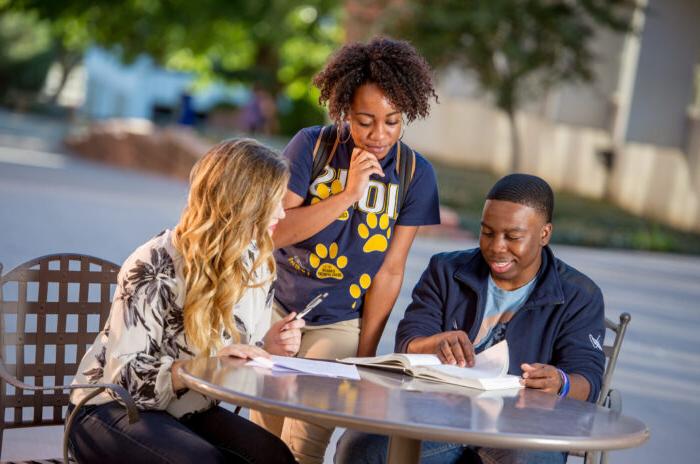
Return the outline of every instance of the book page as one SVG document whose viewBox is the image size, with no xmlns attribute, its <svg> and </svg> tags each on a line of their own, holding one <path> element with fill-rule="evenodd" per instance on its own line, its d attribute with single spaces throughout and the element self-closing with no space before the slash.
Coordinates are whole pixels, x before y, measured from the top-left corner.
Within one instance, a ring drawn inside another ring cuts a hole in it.
<svg viewBox="0 0 700 464">
<path fill-rule="evenodd" d="M 499 372 L 495 375 L 491 377 L 506 375 L 509 367 L 509 353 L 507 341 L 503 340 L 478 354 L 476 358 L 475 368 L 483 369 L 490 372 L 490 371 Z"/>
<path fill-rule="evenodd" d="M 407 358 L 409 362 L 411 367 L 424 366 L 440 365 L 442 364 L 440 360 L 436 355 L 430 354 L 402 354 Z"/>
<path fill-rule="evenodd" d="M 478 354 L 475 358 L 475 367 L 462 367 L 445 364 L 437 366 L 432 366 L 428 369 L 460 379 L 483 379 L 500 377 L 506 374 L 508 369 L 509 359 L 507 342 L 503 341 Z"/>
<path fill-rule="evenodd" d="M 485 368 L 476 366 L 471 368 L 467 367 L 461 367 L 454 365 L 446 365 L 432 366 L 425 368 L 429 371 L 435 372 L 459 379 L 480 379 L 495 378 L 500 376 L 500 370 L 494 369 L 492 365 Z"/>
<path fill-rule="evenodd" d="M 420 366 L 437 365 L 442 364 L 436 355 L 430 354 L 416 354 L 394 353 L 373 357 L 351 357 L 340 359 L 338 361 L 351 364 L 368 365 L 380 365 L 411 367 Z"/>
</svg>

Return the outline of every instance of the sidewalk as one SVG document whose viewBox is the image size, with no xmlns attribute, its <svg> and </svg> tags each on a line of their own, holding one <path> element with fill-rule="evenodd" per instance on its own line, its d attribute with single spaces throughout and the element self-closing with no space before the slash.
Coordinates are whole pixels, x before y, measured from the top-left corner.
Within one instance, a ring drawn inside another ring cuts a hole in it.
<svg viewBox="0 0 700 464">
<path fill-rule="evenodd" d="M 0 259 L 7 270 L 28 259 L 49 252 L 76 251 L 93 254 L 119 263 L 148 237 L 176 223 L 186 197 L 186 186 L 184 182 L 144 173 L 112 168 L 47 151 L 55 144 L 62 129 L 60 124 L 41 128 L 0 111 L 0 245 Z M 623 393 L 623 413 L 643 420 L 652 430 L 651 440 L 644 447 L 610 454 L 611 463 L 695 462 L 700 454 L 700 348 L 700 284 L 700 257 L 556 246 L 557 255 L 593 278 L 604 291 L 608 317 L 615 317 L 622 311 L 631 312 L 632 318 L 613 383 Z M 379 353 L 392 352 L 394 331 L 410 298 L 410 292 L 433 253 L 475 246 L 474 240 L 419 236 L 410 253 L 403 287 L 380 344 Z M 17 430 L 5 432 L 1 460 L 37 457 L 58 456 L 60 452 L 60 427 L 49 430 Z M 30 151 L 33 156 L 15 157 L 18 148 Z M 39 152 L 54 163 L 35 163 Z"/>
</svg>

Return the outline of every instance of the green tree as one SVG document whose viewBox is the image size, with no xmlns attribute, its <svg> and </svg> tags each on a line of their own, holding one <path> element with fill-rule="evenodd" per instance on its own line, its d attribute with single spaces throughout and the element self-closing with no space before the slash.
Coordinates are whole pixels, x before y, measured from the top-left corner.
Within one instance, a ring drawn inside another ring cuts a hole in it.
<svg viewBox="0 0 700 464">
<path fill-rule="evenodd" d="M 310 85 L 311 78 L 332 51 L 342 41 L 342 32 L 339 26 L 339 8 L 334 0 L 308 0 L 298 1 L 268 0 L 249 1 L 237 0 L 126 0 L 117 4 L 106 0 L 17 0 L 3 7 L 0 0 L 0 8 L 32 12 L 50 23 L 56 36 L 67 51 L 81 51 L 93 43 L 115 51 L 127 62 L 144 53 L 167 68 L 195 72 L 202 83 L 219 80 L 260 86 L 276 97 L 282 93 L 293 100 L 305 99 L 311 101 L 317 98 Z"/>
<path fill-rule="evenodd" d="M 44 22 L 39 21 L 36 15 L 19 12 L 8 12 L 0 15 L 0 100 L 13 105 L 19 109 L 26 108 L 42 86 L 53 57 L 49 25 Z"/>
<path fill-rule="evenodd" d="M 434 0 L 430 2 L 419 0 L 406 0 L 400 8 L 389 10 L 385 18 L 386 30 L 412 41 L 436 67 L 456 65 L 473 72 L 483 90 L 492 96 L 497 107 L 507 114 L 511 130 L 511 170 L 517 170 L 520 165 L 521 149 L 515 115 L 525 100 L 537 96 L 553 86 L 565 82 L 585 82 L 594 79 L 592 68 L 595 57 L 592 51 L 592 40 L 597 30 L 606 28 L 621 32 L 630 31 L 630 18 L 635 4 L 634 0 Z"/>
</svg>

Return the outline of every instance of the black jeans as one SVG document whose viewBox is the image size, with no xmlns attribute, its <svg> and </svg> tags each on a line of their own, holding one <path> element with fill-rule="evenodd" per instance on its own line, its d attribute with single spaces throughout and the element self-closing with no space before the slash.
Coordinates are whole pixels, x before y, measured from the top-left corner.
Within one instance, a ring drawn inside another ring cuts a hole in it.
<svg viewBox="0 0 700 464">
<path fill-rule="evenodd" d="M 79 463 L 195 463 L 199 464 L 212 463 L 295 463 L 293 456 L 285 444 L 277 437 L 253 423 L 218 406 L 203 412 L 188 415 L 179 420 L 164 411 L 140 411 L 140 420 L 134 424 L 129 424 L 125 408 L 114 401 L 106 404 L 82 407 L 74 421 L 69 440 L 73 453 Z"/>
</svg>

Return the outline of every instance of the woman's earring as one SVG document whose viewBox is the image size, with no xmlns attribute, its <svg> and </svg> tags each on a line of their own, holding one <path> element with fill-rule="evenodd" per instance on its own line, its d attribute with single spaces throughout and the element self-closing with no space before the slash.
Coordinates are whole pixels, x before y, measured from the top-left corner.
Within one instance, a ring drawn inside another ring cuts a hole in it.
<svg viewBox="0 0 700 464">
<path fill-rule="evenodd" d="M 404 118 L 402 118 L 402 125 L 401 134 L 399 138 L 400 141 L 402 141 L 403 137 L 405 132 L 406 122 Z"/>
<path fill-rule="evenodd" d="M 351 132 L 349 123 L 342 123 L 344 124 L 339 124 L 337 125 L 337 129 L 336 129 L 338 134 L 337 139 L 340 140 L 341 138 L 341 125 L 343 126 L 343 129 L 346 125 L 348 132 L 348 134 L 345 140 L 340 141 L 341 144 L 345 144 L 350 140 L 351 136 Z"/>
</svg>

